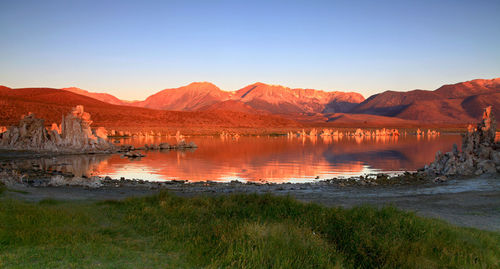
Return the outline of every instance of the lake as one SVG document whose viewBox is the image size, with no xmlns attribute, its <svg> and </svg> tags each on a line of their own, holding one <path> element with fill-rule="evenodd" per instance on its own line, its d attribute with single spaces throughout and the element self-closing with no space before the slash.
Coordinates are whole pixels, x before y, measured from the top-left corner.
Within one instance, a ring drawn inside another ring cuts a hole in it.
<svg viewBox="0 0 500 269">
<path fill-rule="evenodd" d="M 186 142 L 194 141 L 200 148 L 186 151 L 145 151 L 146 157 L 138 159 L 127 159 L 120 154 L 106 155 L 65 156 L 37 160 L 42 168 L 74 173 L 76 175 L 97 176 L 109 176 L 113 178 L 141 179 L 154 181 L 175 180 L 202 181 L 217 181 L 222 182 L 231 180 L 265 182 L 306 182 L 337 177 L 345 177 L 376 173 L 396 174 L 405 171 L 414 171 L 433 161 L 436 151 L 451 151 L 453 143 L 461 144 L 461 135 L 442 134 L 434 137 L 412 135 L 395 137 L 301 137 L 271 136 L 261 137 L 243 136 L 238 139 L 215 137 L 185 137 Z M 131 144 L 135 146 L 142 146 L 153 143 L 157 144 L 162 142 L 175 143 L 175 138 L 159 137 L 140 137 L 136 138 L 119 139 L 120 144 Z"/>
</svg>

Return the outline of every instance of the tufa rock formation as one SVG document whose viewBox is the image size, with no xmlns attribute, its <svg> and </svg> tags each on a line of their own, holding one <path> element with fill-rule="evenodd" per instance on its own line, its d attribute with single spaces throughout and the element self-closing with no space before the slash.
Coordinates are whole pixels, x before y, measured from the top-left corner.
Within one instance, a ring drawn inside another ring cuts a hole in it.
<svg viewBox="0 0 500 269">
<path fill-rule="evenodd" d="M 91 126 L 90 114 L 84 111 L 83 106 L 76 106 L 67 116 L 63 117 L 60 129 L 53 125 L 51 130 L 47 130 L 44 125 L 44 120 L 36 118 L 34 114 L 30 113 L 22 118 L 18 126 L 12 126 L 5 132 L 1 134 L 0 144 L 0 148 L 18 150 L 26 150 L 71 153 L 105 152 L 114 150 L 114 146 L 108 142 L 104 131 L 100 129 L 97 133 L 92 131 Z"/>
<path fill-rule="evenodd" d="M 2 134 L 0 142 L 0 146 L 3 148 L 21 150 L 32 150 L 55 151 L 57 148 L 54 137 L 54 131 L 47 131 L 44 125 L 44 120 L 36 118 L 31 112 L 28 115 L 23 117 L 18 126 L 13 126 L 3 133 Z"/>
<path fill-rule="evenodd" d="M 496 122 L 491 112 L 491 105 L 484 110 L 482 121 L 475 127 L 469 124 L 467 133 L 463 136 L 462 145 L 462 151 L 460 152 L 456 144 L 453 147 L 453 151 L 442 154 L 439 150 L 436 154 L 435 161 L 424 168 L 424 172 L 430 175 L 479 175 L 487 173 L 495 173 L 500 172 L 500 144 L 495 142 Z"/>
</svg>

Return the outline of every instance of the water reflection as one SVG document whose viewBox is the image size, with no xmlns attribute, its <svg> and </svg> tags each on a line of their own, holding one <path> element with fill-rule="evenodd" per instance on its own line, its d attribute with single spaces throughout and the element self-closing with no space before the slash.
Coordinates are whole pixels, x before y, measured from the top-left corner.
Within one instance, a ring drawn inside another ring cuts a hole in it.
<svg viewBox="0 0 500 269">
<path fill-rule="evenodd" d="M 317 178 L 323 179 L 338 176 L 349 176 L 370 173 L 415 170 L 432 161 L 437 150 L 450 151 L 454 142 L 459 144 L 461 139 L 460 135 L 442 135 L 435 137 L 402 136 L 386 137 L 315 136 L 309 137 L 241 137 L 237 139 L 216 137 L 187 137 L 186 141 L 193 141 L 200 147 L 194 151 L 149 151 L 144 154 L 148 155 L 140 160 L 130 160 L 117 154 L 106 156 L 93 155 L 89 156 L 69 156 L 36 160 L 43 169 L 53 169 L 70 172 L 76 175 L 95 175 L 144 179 L 156 181 L 178 179 L 194 181 L 203 181 L 207 180 L 218 181 L 240 180 L 277 182 L 290 181 L 308 181 Z M 165 142 L 174 143 L 176 138 L 144 137 L 140 138 L 122 139 L 121 143 L 141 146 L 148 144 Z"/>
<path fill-rule="evenodd" d="M 17 160 L 7 163 L 10 168 L 27 170 L 34 169 L 48 171 L 57 171 L 66 174 L 72 174 L 79 177 L 84 176 L 90 176 L 99 174 L 99 171 L 107 171 L 110 165 L 107 161 L 113 156 L 109 155 L 66 155 L 50 158 L 41 158 L 25 160 Z"/>
</svg>

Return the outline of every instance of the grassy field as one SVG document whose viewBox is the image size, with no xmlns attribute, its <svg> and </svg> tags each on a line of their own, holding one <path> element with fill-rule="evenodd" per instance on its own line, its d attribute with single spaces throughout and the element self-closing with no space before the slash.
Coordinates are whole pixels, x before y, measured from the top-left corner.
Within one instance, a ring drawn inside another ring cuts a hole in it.
<svg viewBox="0 0 500 269">
<path fill-rule="evenodd" d="M 455 226 L 436 220 L 423 218 L 391 208 L 376 209 L 369 207 L 360 207 L 352 209 L 328 208 L 313 204 L 303 204 L 291 198 L 268 195 L 237 195 L 214 197 L 183 198 L 164 192 L 152 197 L 129 199 L 122 202 L 115 201 L 97 202 L 72 202 L 45 200 L 38 203 L 23 202 L 0 198 L 0 267 L 27 268 L 147 268 L 184 267 L 305 268 L 435 268 L 439 267 L 464 268 L 498 268 L 500 264 L 500 234 Z"/>
</svg>

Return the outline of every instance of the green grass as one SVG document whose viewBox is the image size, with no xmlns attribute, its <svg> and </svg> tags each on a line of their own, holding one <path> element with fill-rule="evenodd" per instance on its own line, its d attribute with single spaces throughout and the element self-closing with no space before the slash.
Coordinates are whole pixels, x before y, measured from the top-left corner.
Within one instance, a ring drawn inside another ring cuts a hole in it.
<svg viewBox="0 0 500 269">
<path fill-rule="evenodd" d="M 442 268 L 498 268 L 500 264 L 500 233 L 457 227 L 438 220 L 423 218 L 390 207 L 379 209 L 364 207 L 349 209 L 323 207 L 315 204 L 303 204 L 291 198 L 268 195 L 237 195 L 214 197 L 181 198 L 163 191 L 156 196 L 119 201 L 93 202 L 72 202 L 49 200 L 33 203 L 0 199 L 0 267 L 55 268 L 146 268 L 185 267 L 304 268 Z"/>
</svg>

